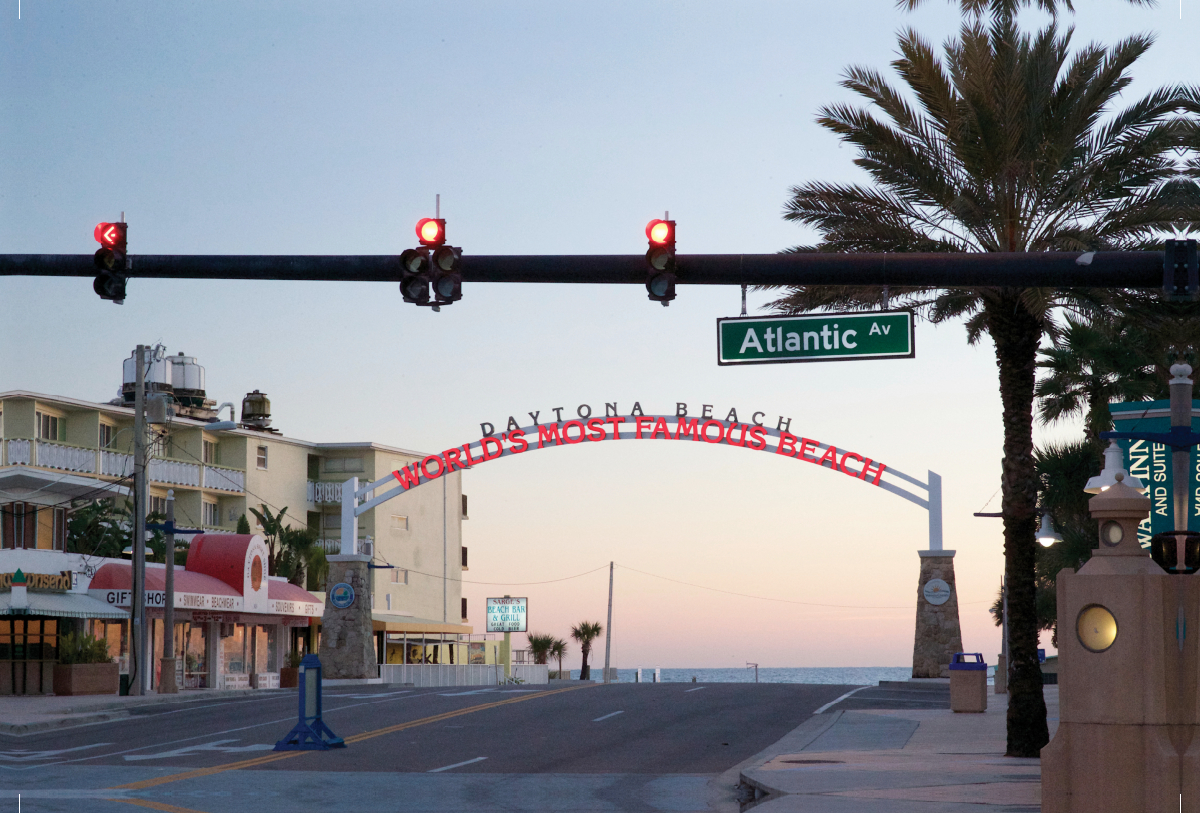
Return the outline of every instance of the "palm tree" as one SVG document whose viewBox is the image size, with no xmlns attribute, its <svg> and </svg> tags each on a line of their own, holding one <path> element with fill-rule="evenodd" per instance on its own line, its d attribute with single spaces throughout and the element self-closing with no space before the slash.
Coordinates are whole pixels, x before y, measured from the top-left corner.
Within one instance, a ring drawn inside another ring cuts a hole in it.
<svg viewBox="0 0 1200 813">
<path fill-rule="evenodd" d="M 908 92 L 897 91 L 875 70 L 852 67 L 842 84 L 875 105 L 885 116 L 841 103 L 824 108 L 818 122 L 858 149 L 856 164 L 870 176 L 875 186 L 813 182 L 794 187 L 784 217 L 817 228 L 821 244 L 791 250 L 843 252 L 1029 252 L 1151 249 L 1155 236 L 1186 220 L 1199 220 L 1195 186 L 1178 173 L 1170 151 L 1186 142 L 1188 127 L 1175 111 L 1184 102 L 1177 88 L 1159 89 L 1101 123 L 1100 119 L 1130 82 L 1129 68 L 1151 45 L 1150 37 L 1134 36 L 1109 49 L 1090 44 L 1069 59 L 1070 32 L 1060 36 L 1053 22 L 1033 37 L 1021 33 L 1010 16 L 1000 14 L 986 29 L 978 20 L 965 22 L 959 36 L 945 44 L 945 62 L 911 29 L 900 36 L 900 55 L 893 63 Z M 1035 562 L 1038 488 L 1033 460 L 1032 425 L 1036 355 L 1043 335 L 1054 330 L 1053 309 L 1065 306 L 1083 312 L 1099 304 L 1096 292 L 1017 287 L 932 289 L 894 286 L 890 296 L 936 323 L 963 316 L 972 344 L 989 334 L 994 345 L 1004 422 L 1002 476 L 1006 579 L 1009 587 L 1011 681 L 1007 725 L 1009 755 L 1034 758 L 1049 739 L 1037 648 Z M 882 288 L 840 286 L 793 287 L 771 305 L 785 314 L 823 308 L 875 309 L 883 296 Z"/>
<path fill-rule="evenodd" d="M 588 659 L 591 649 L 592 641 L 602 634 L 603 628 L 599 622 L 589 622 L 585 621 L 571 627 L 571 637 L 580 643 L 582 655 L 581 680 L 590 680 L 590 669 L 588 663 Z"/>
<path fill-rule="evenodd" d="M 562 680 L 563 672 L 563 660 L 568 651 L 568 646 L 567 642 L 559 638 L 554 638 L 549 651 L 550 657 L 556 658 L 558 662 L 558 678 Z"/>
<path fill-rule="evenodd" d="M 288 507 L 281 508 L 278 513 L 273 515 L 267 505 L 260 503 L 261 512 L 253 508 L 249 508 L 256 518 L 263 530 L 263 535 L 268 547 L 268 575 L 276 575 L 280 563 L 279 559 L 282 553 L 277 554 L 276 550 L 281 532 L 286 527 L 283 521 Z"/>
<path fill-rule="evenodd" d="M 546 664 L 555 639 L 552 635 L 535 633 L 530 632 L 527 636 L 529 647 L 535 664 Z"/>
</svg>

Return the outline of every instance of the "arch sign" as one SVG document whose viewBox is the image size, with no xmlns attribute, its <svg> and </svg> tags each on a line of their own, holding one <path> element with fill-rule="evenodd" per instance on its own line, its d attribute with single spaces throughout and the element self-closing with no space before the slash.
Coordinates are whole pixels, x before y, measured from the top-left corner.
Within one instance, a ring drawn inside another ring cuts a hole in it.
<svg viewBox="0 0 1200 813">
<path fill-rule="evenodd" d="M 781 417 L 774 430 L 759 420 L 764 413 L 754 412 L 750 423 L 739 422 L 735 409 L 723 420 L 711 416 L 711 406 L 705 405 L 700 416 L 689 416 L 686 403 L 676 404 L 676 415 L 646 415 L 638 402 L 628 415 L 618 415 L 615 403 L 605 405 L 605 417 L 593 417 L 591 406 L 580 405 L 577 419 L 562 420 L 562 408 L 556 408 L 556 421 L 538 423 L 539 413 L 529 413 L 535 424 L 520 428 L 511 416 L 505 432 L 497 432 L 491 423 L 481 424 L 482 438 L 432 454 L 361 488 L 355 476 L 342 484 L 342 554 L 357 552 L 357 517 L 387 500 L 458 470 L 464 470 L 502 458 L 552 448 L 638 440 L 661 440 L 731 447 L 813 465 L 857 481 L 861 485 L 881 488 L 929 511 L 929 550 L 942 550 L 941 477 L 930 470 L 925 483 L 856 451 L 789 432 L 791 421 Z"/>
</svg>

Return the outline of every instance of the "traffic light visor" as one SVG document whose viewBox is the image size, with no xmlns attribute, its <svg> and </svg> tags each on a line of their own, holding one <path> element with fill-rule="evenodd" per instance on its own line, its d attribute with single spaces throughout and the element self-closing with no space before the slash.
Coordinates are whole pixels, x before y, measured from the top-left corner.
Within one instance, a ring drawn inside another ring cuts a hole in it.
<svg viewBox="0 0 1200 813">
<path fill-rule="evenodd" d="M 416 232 L 419 239 L 423 244 L 430 245 L 438 244 L 444 241 L 444 221 L 439 219 L 423 218 L 417 223 Z"/>
<path fill-rule="evenodd" d="M 647 226 L 646 231 L 648 239 L 654 243 L 662 245 L 673 241 L 674 237 L 674 233 L 673 224 L 667 221 L 655 219 L 651 221 Z"/>
<path fill-rule="evenodd" d="M 110 248 L 115 246 L 121 241 L 123 234 L 122 224 L 118 224 L 102 222 L 95 227 L 94 234 L 95 240 L 104 246 Z"/>
</svg>

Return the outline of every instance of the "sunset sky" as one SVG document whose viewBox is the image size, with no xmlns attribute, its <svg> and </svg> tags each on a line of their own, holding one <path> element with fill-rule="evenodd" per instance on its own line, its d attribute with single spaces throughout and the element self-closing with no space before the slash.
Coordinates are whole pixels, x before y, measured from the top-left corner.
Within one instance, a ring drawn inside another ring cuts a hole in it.
<svg viewBox="0 0 1200 813">
<path fill-rule="evenodd" d="M 450 241 L 473 254 L 630 254 L 645 251 L 644 225 L 667 210 L 678 223 L 679 252 L 768 253 L 814 238 L 780 217 L 791 184 L 861 179 L 852 151 L 814 122 L 820 106 L 850 98 L 837 79 L 852 63 L 889 71 L 898 30 L 910 26 L 939 43 L 960 24 L 955 7 L 938 1 L 906 14 L 887 0 L 803 2 L 410 3 L 55 2 L 6 0 L 0 19 L 0 253 L 91 253 L 93 225 L 127 214 L 130 253 L 399 254 L 440 193 Z M 370 441 L 435 452 L 479 437 L 480 423 L 614 401 L 662 414 L 678 403 L 792 418 L 793 431 L 870 456 L 919 479 L 936 470 L 945 482 L 945 547 L 954 549 L 965 647 L 995 661 L 1000 636 L 987 613 L 1003 572 L 1000 521 L 971 515 L 999 509 L 1000 407 L 991 345 L 967 346 L 962 324 L 918 324 L 916 360 L 717 367 L 714 322 L 741 309 L 737 288 L 682 285 L 669 309 L 649 301 L 642 286 L 465 285 L 463 300 L 437 314 L 402 303 L 395 284 L 132 281 L 124 307 L 98 300 L 86 279 L 0 278 L 0 387 L 108 401 L 120 385 L 120 362 L 140 341 L 197 356 L 218 402 L 258 389 L 271 396 L 276 426 L 289 436 L 318 441 Z M 528 595 L 531 627 L 563 636 L 574 621 L 604 619 L 608 561 L 616 561 L 613 657 L 617 667 L 910 665 L 920 549 L 927 543 L 924 510 L 841 474 L 742 450 L 683 443 L 605 444 L 506 458 L 468 473 L 470 569 L 464 593 L 478 609 L 487 595 Z M 1143 10 L 1108 0 L 1080 0 L 1075 44 L 1158 31 L 1125 102 L 1163 84 L 1198 81 L 1193 0 Z M 1062 426 L 1037 430 L 1039 442 L 1078 431 Z M 751 313 L 772 296 L 753 291 Z"/>
</svg>

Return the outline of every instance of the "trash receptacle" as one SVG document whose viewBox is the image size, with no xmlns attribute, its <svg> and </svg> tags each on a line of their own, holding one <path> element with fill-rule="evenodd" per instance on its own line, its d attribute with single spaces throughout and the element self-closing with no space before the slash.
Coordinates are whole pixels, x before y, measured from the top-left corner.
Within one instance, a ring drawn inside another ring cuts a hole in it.
<svg viewBox="0 0 1200 813">
<path fill-rule="evenodd" d="M 950 703 L 952 712 L 979 713 L 985 712 L 987 707 L 987 665 L 980 653 L 955 653 L 949 666 L 950 674 Z"/>
</svg>

